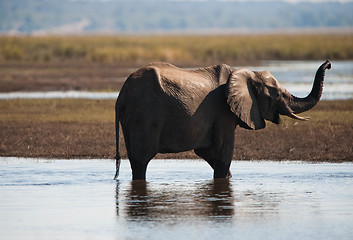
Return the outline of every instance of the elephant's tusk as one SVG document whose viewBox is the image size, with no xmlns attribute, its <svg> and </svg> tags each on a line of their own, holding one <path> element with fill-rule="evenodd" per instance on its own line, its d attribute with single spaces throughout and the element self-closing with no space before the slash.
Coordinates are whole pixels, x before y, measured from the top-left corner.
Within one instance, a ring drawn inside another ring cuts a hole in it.
<svg viewBox="0 0 353 240">
<path fill-rule="evenodd" d="M 301 117 L 293 113 L 289 113 L 291 114 L 288 114 L 288 116 L 294 119 L 305 121 L 309 120 L 311 118 L 309 117 Z"/>
</svg>

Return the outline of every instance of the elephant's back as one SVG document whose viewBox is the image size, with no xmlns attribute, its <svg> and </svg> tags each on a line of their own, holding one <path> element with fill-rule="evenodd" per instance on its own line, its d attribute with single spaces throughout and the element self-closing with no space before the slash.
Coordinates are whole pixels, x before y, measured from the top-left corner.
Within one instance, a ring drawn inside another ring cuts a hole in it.
<svg viewBox="0 0 353 240">
<path fill-rule="evenodd" d="M 130 75 L 126 82 L 130 87 L 138 91 L 140 89 L 152 90 L 156 92 L 159 90 L 170 96 L 174 96 L 178 98 L 187 95 L 196 97 L 199 96 L 204 96 L 219 86 L 221 82 L 220 69 L 227 69 L 231 67 L 224 65 L 220 65 L 196 69 L 187 69 L 179 68 L 169 63 L 155 62 L 139 69 Z"/>
<path fill-rule="evenodd" d="M 151 64 L 139 69 L 130 75 L 126 81 L 120 93 L 121 97 L 125 99 L 124 102 L 130 104 L 147 104 L 160 105 L 160 102 L 165 105 L 168 101 L 172 104 L 178 103 L 185 108 L 191 114 L 196 111 L 196 110 L 206 96 L 212 91 L 219 86 L 220 80 L 219 76 L 215 72 L 216 66 L 192 70 L 179 68 L 167 63 L 153 63 Z"/>
</svg>

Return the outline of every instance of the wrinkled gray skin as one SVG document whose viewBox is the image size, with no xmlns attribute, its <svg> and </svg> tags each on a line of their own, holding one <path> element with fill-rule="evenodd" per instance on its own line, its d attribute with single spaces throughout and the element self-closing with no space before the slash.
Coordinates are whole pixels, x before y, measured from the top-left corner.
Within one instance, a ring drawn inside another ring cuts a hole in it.
<svg viewBox="0 0 353 240">
<path fill-rule="evenodd" d="M 331 62 L 327 61 L 321 65 L 317 71 L 311 93 L 305 98 L 297 98 L 286 91 L 268 71 L 258 72 L 245 69 L 235 69 L 223 64 L 195 70 L 185 70 L 166 63 L 153 63 L 138 70 L 129 76 L 122 88 L 116 103 L 116 139 L 117 153 L 116 158 L 117 166 L 115 179 L 118 177 L 120 164 L 119 145 L 119 121 L 121 124 L 132 171 L 132 178 L 145 180 L 147 166 L 150 160 L 158 153 L 176 153 L 193 149 L 196 154 L 208 162 L 214 170 L 214 178 L 223 178 L 231 176 L 229 170 L 233 154 L 234 142 L 234 132 L 237 125 L 249 129 L 261 129 L 265 127 L 265 119 L 279 124 L 279 114 L 302 120 L 307 120 L 307 118 L 300 117 L 296 114 L 309 110 L 319 101 L 322 92 L 325 70 L 331 67 Z"/>
</svg>

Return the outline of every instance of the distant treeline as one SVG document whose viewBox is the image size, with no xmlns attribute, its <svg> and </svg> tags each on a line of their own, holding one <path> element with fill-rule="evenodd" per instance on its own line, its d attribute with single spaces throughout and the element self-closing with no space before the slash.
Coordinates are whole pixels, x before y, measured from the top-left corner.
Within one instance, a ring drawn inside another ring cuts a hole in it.
<svg viewBox="0 0 353 240">
<path fill-rule="evenodd" d="M 154 61 L 165 61 L 184 66 L 191 66 L 220 63 L 236 64 L 249 63 L 264 60 L 321 60 L 325 59 L 338 60 L 353 59 L 353 35 L 327 35 L 323 34 L 311 35 L 307 34 L 299 35 L 244 35 L 174 36 L 57 36 L 35 37 L 26 36 L 16 37 L 0 36 L 0 62 L 63 63 L 103 63 L 125 65 L 139 65 Z"/>
<path fill-rule="evenodd" d="M 288 1 L 224 1 L 210 0 L 198 1 L 150 0 L 146 1 L 140 0 L 113 0 L 109 1 L 93 0 L 25 0 L 0 0 L 0 32 L 7 32 L 28 34 L 46 32 L 54 33 L 111 32 L 122 32 L 129 33 L 157 31 L 182 31 L 232 29 L 269 30 L 273 29 L 308 28 L 348 28 L 353 26 L 353 2 L 333 1 L 292 2 Z"/>
</svg>

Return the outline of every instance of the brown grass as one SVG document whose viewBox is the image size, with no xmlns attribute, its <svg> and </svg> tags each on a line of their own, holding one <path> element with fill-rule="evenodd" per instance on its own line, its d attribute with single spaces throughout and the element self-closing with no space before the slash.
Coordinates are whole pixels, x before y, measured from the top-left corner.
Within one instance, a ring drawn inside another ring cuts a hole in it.
<svg viewBox="0 0 353 240">
<path fill-rule="evenodd" d="M 54 99 L 50 100 L 0 100 L 0 156 L 60 158 L 114 158 L 115 154 L 114 113 L 115 100 L 92 100 Z M 353 160 L 353 100 L 345 101 L 322 101 L 312 110 L 306 113 L 312 119 L 303 123 L 283 116 L 281 125 L 276 125 L 269 123 L 265 129 L 256 131 L 250 131 L 239 128 L 236 129 L 236 137 L 234 159 L 243 160 L 295 160 L 318 161 L 331 161 L 336 162 Z M 198 158 L 192 151 L 176 154 L 159 154 L 156 158 Z M 123 139 L 120 135 L 120 147 L 123 158 L 127 158 Z"/>
</svg>

